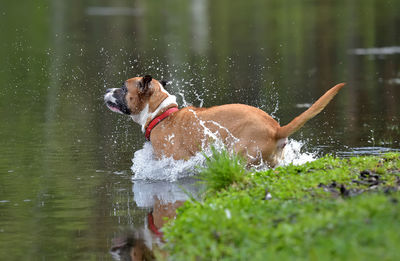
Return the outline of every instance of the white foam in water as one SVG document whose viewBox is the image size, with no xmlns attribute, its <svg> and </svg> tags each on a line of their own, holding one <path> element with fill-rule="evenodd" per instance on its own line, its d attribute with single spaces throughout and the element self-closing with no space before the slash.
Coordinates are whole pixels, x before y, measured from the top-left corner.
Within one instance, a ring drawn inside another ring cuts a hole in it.
<svg viewBox="0 0 400 261">
<path fill-rule="evenodd" d="M 160 180 L 175 181 L 181 178 L 195 175 L 197 170 L 196 166 L 201 166 L 205 161 L 205 155 L 210 156 L 211 152 L 208 148 L 203 152 L 198 153 L 187 161 L 183 160 L 175 160 L 172 158 L 163 158 L 158 160 L 154 157 L 153 150 L 150 142 L 146 142 L 143 148 L 135 152 L 132 160 L 133 164 L 131 168 L 134 173 L 133 180 Z M 315 153 L 305 152 L 301 152 L 301 149 L 304 143 L 294 140 L 289 140 L 289 141 L 284 150 L 284 160 L 278 164 L 282 166 L 290 164 L 298 165 L 313 161 L 317 158 Z M 267 166 L 259 166 L 257 170 L 267 169 Z M 220 145 L 215 148 L 221 148 L 224 147 Z"/>
<path fill-rule="evenodd" d="M 289 165 L 290 164 L 299 165 L 316 160 L 317 158 L 316 153 L 305 152 L 301 152 L 301 149 L 305 143 L 298 141 L 289 139 L 288 143 L 285 147 L 284 152 L 284 159 L 278 164 L 281 166 Z"/>
<path fill-rule="evenodd" d="M 204 162 L 205 158 L 203 154 L 201 153 L 196 154 L 195 156 L 186 161 L 184 160 L 175 160 L 172 158 L 164 158 L 157 160 L 154 156 L 153 149 L 150 142 L 146 142 L 143 148 L 135 152 L 132 160 L 133 164 L 131 168 L 134 173 L 133 180 L 162 180 L 175 181 L 180 178 L 194 175 L 196 171 L 195 165 L 200 165 Z"/>
</svg>

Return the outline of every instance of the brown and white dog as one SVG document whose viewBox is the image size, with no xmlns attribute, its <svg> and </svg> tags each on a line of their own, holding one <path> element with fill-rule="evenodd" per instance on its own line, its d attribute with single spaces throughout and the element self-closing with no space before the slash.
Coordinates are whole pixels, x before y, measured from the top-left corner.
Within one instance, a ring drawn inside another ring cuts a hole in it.
<svg viewBox="0 0 400 261">
<path fill-rule="evenodd" d="M 189 159 L 202 149 L 211 141 L 220 140 L 229 148 L 246 157 L 249 165 L 258 164 L 262 161 L 272 167 L 276 165 L 283 156 L 283 150 L 287 142 L 287 137 L 294 133 L 309 120 L 321 112 L 324 108 L 346 83 L 338 84 L 329 90 L 308 109 L 282 128 L 271 116 L 259 109 L 251 106 L 240 104 L 231 104 L 205 108 L 186 107 L 179 110 L 175 96 L 168 93 L 164 88 L 166 82 L 160 82 L 147 75 L 128 79 L 121 88 L 108 89 L 104 99 L 109 109 L 115 112 L 131 116 L 134 121 L 142 126 L 142 130 L 146 135 L 146 139 L 150 140 L 156 157 L 172 157 L 176 159 Z"/>
</svg>

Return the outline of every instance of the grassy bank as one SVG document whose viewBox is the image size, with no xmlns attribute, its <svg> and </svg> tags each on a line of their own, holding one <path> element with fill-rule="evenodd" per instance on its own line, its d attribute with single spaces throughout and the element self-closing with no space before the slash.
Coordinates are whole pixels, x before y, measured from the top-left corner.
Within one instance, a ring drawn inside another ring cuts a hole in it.
<svg viewBox="0 0 400 261">
<path fill-rule="evenodd" d="M 208 182 L 208 189 L 202 201 L 191 200 L 178 210 L 177 219 L 165 227 L 166 249 L 170 254 L 170 260 L 274 260 L 278 259 L 291 260 L 378 260 L 400 260 L 400 153 L 387 154 L 379 157 L 358 157 L 347 159 L 339 159 L 328 156 L 300 166 L 288 166 L 255 173 L 247 172 L 235 161 L 230 160 L 226 154 L 216 154 L 208 160 L 208 167 L 202 171 L 203 178 Z M 219 180 L 215 172 L 225 172 L 224 181 Z M 247 173 L 239 176 L 234 173 L 243 171 Z"/>
</svg>

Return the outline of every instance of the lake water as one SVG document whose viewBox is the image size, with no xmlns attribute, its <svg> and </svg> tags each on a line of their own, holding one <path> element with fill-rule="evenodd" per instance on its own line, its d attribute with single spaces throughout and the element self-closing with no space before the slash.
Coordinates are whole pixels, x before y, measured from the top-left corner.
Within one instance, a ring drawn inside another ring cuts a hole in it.
<svg viewBox="0 0 400 261">
<path fill-rule="evenodd" d="M 330 87 L 339 82 L 348 82 L 346 86 L 320 115 L 309 122 L 291 138 L 296 145 L 297 154 L 320 156 L 327 153 L 342 156 L 373 154 L 400 149 L 400 2 L 395 0 L 339 1 L 290 1 L 274 0 L 222 1 L 190 0 L 156 1 L 100 0 L 82 1 L 1 1 L 0 6 L 0 221 L 0 260 L 111 260 L 119 255 L 109 252 L 112 246 L 124 245 L 130 237 L 160 240 L 149 227 L 151 212 L 156 226 L 160 217 L 186 198 L 179 188 L 196 192 L 193 180 L 146 182 L 142 180 L 132 180 L 132 159 L 136 150 L 143 152 L 144 136 L 137 125 L 127 118 L 111 112 L 104 106 L 103 95 L 107 88 L 120 87 L 124 79 L 150 73 L 154 78 L 172 81 L 167 90 L 176 95 L 181 105 L 210 106 L 228 103 L 243 103 L 259 107 L 274 116 L 281 124 L 285 124 L 303 111 Z M 141 167 L 148 170 L 144 161 Z M 147 162 L 151 168 L 154 162 Z"/>
</svg>

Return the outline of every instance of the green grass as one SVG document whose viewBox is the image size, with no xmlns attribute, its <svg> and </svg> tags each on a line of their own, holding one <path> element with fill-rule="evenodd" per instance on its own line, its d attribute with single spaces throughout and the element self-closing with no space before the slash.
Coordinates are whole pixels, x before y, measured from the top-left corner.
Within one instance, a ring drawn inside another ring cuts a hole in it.
<svg viewBox="0 0 400 261">
<path fill-rule="evenodd" d="M 358 157 L 347 159 L 339 159 L 328 156 L 300 166 L 288 166 L 255 173 L 246 173 L 242 179 L 220 187 L 218 193 L 207 193 L 202 201 L 189 200 L 180 208 L 176 219 L 164 228 L 166 240 L 165 248 L 169 253 L 169 260 L 350 260 L 400 260 L 400 173 L 400 154 L 392 153 L 377 157 Z M 222 169 L 218 164 L 227 164 L 226 160 L 222 161 L 217 159 L 208 165 L 212 169 Z M 214 192 L 218 187 L 210 187 Z M 213 157 L 220 157 L 217 153 Z"/>
<path fill-rule="evenodd" d="M 210 157 L 206 156 L 206 166 L 200 168 L 198 175 L 199 179 L 203 181 L 206 185 L 208 192 L 212 193 L 226 188 L 231 185 L 236 183 L 243 182 L 245 176 L 246 170 L 244 165 L 245 161 L 243 158 L 236 154 L 231 154 L 226 150 L 218 151 L 215 147 L 211 147 L 212 153 Z"/>
</svg>

